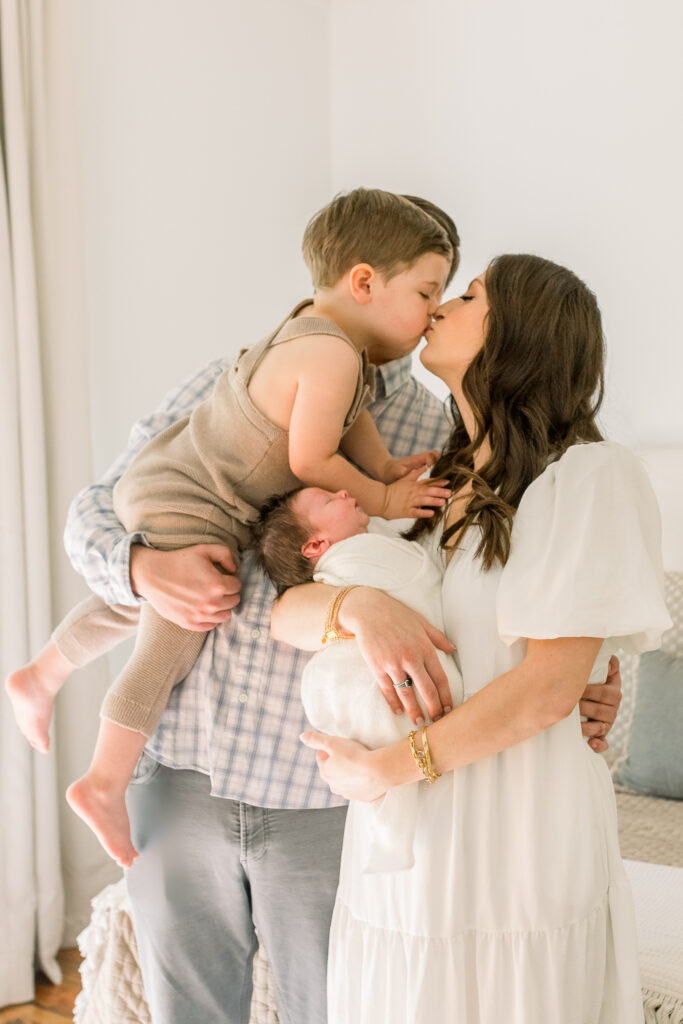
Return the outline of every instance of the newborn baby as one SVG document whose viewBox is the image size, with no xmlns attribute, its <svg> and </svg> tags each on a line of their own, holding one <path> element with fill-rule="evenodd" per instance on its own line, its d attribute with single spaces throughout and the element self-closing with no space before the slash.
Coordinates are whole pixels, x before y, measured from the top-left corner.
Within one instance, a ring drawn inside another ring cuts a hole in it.
<svg viewBox="0 0 683 1024">
<path fill-rule="evenodd" d="M 416 611 L 439 629 L 444 629 L 441 600 L 442 572 L 421 544 L 403 539 L 386 520 L 371 518 L 345 490 L 333 493 L 309 486 L 269 502 L 262 512 L 258 540 L 262 565 L 280 592 L 290 586 L 313 580 L 337 586 L 360 584 L 380 588 Z M 408 715 L 394 715 L 353 639 L 332 643 L 313 655 L 302 675 L 302 698 L 306 714 L 315 730 L 358 740 L 372 749 L 406 737 L 413 727 Z M 375 833 L 370 847 L 366 871 L 397 870 L 413 866 L 412 847 L 418 782 L 391 791 L 376 802 Z M 450 685 L 453 707 L 462 702 L 462 680 L 452 657 L 437 651 Z"/>
</svg>

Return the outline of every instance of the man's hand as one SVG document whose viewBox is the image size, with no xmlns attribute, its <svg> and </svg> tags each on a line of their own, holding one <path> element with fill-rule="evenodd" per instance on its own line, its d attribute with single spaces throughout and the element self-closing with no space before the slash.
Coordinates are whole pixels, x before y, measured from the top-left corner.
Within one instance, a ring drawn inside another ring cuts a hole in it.
<svg viewBox="0 0 683 1024">
<path fill-rule="evenodd" d="M 239 603 L 241 585 L 229 547 L 207 544 L 193 546 L 173 551 L 161 551 L 141 545 L 131 546 L 130 571 L 132 588 L 137 595 L 145 598 L 162 617 L 186 629 L 197 631 L 209 631 L 219 624 L 230 620 L 233 608 Z"/>
<path fill-rule="evenodd" d="M 355 635 L 362 655 L 373 673 L 388 704 L 395 713 L 400 714 L 407 711 L 415 725 L 423 724 L 424 716 L 416 698 L 415 691 L 419 694 L 431 718 L 435 720 L 451 709 L 452 698 L 447 677 L 438 657 L 436 648 L 450 654 L 455 648 L 443 633 L 416 612 L 381 591 L 359 586 L 347 595 L 340 611 L 340 624 Z M 409 677 L 414 685 L 396 689 L 394 684 L 399 684 Z"/>
<path fill-rule="evenodd" d="M 581 724 L 583 736 L 590 737 L 589 744 L 594 751 L 603 752 L 609 748 L 605 738 L 612 727 L 614 723 L 622 696 L 622 683 L 618 658 L 612 655 L 609 663 L 607 679 L 604 684 L 588 684 L 579 703 L 580 713 L 589 719 Z"/>
</svg>

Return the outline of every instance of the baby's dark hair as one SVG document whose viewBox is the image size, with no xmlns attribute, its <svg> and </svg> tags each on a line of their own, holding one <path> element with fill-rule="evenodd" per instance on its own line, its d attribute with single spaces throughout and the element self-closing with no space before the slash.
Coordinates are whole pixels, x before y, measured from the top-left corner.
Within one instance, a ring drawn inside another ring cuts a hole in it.
<svg viewBox="0 0 683 1024">
<path fill-rule="evenodd" d="M 302 554 L 302 545 L 312 536 L 313 528 L 304 519 L 295 513 L 292 501 L 304 488 L 298 488 L 285 494 L 276 495 L 268 499 L 261 508 L 259 518 L 254 527 L 254 543 L 257 561 L 275 586 L 279 595 L 290 587 L 313 580 L 314 564 Z"/>
</svg>

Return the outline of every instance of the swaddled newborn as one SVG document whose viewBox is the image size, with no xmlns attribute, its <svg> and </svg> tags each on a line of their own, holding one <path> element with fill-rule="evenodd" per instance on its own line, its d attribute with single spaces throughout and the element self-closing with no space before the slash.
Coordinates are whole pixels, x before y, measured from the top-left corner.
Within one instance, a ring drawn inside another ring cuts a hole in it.
<svg viewBox="0 0 683 1024">
<path fill-rule="evenodd" d="M 400 538 L 386 520 L 370 518 L 346 490 L 333 493 L 309 486 L 268 504 L 264 510 L 258 539 L 263 566 L 280 591 L 297 583 L 314 580 L 337 586 L 360 584 L 379 588 L 418 612 L 440 630 L 444 628 L 441 600 L 442 573 L 422 545 Z M 408 715 L 394 715 L 353 639 L 330 644 L 312 656 L 302 675 L 302 698 L 306 714 L 315 730 L 358 740 L 369 747 L 384 746 L 408 735 L 413 727 Z M 389 792 L 376 803 L 375 830 L 366 871 L 397 870 L 412 866 L 412 833 L 406 825 L 416 811 L 417 782 Z M 437 651 L 450 685 L 453 707 L 462 702 L 462 680 L 452 657 Z"/>
</svg>

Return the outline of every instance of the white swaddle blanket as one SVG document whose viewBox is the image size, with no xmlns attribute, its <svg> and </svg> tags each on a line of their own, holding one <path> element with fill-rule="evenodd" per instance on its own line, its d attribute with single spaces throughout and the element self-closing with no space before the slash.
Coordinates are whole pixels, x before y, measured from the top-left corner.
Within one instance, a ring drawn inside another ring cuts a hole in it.
<svg viewBox="0 0 683 1024">
<path fill-rule="evenodd" d="M 407 736 L 413 727 L 408 715 L 398 716 L 391 711 L 375 679 L 361 655 L 356 640 L 349 640 L 334 644 L 313 655 L 302 676 L 302 699 L 307 717 L 317 731 L 358 740 L 370 748 L 387 745 Z M 381 589 L 421 614 L 440 630 L 444 626 L 441 598 L 442 572 L 420 544 L 398 537 L 393 526 L 382 519 L 370 519 L 369 533 L 357 535 L 332 545 L 316 564 L 315 580 L 338 586 L 360 584 Z M 418 792 L 417 783 L 392 790 L 374 803 L 373 826 L 369 839 L 366 871 L 371 872 L 407 869 L 414 863 L 413 848 Z M 449 680 L 453 708 L 463 700 L 462 679 L 452 657 L 439 651 L 438 655 Z"/>
</svg>

